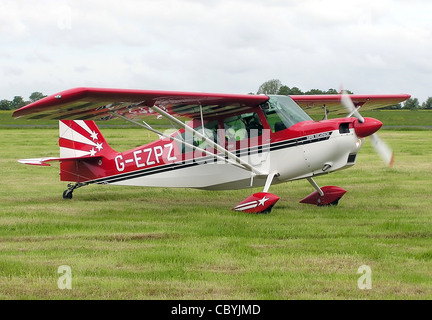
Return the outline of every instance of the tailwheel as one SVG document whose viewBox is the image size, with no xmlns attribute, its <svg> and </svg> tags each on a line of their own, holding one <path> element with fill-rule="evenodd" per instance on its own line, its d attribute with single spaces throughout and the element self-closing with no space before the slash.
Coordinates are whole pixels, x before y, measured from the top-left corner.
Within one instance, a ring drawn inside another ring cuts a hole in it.
<svg viewBox="0 0 432 320">
<path fill-rule="evenodd" d="M 63 192 L 63 199 L 72 199 L 73 193 L 74 190 L 76 189 L 84 186 L 88 184 L 86 183 L 77 183 L 75 184 L 70 184 L 68 185 L 68 189 Z"/>
<path fill-rule="evenodd" d="M 63 194 L 63 199 L 72 199 L 73 191 L 73 190 L 68 189 L 64 191 Z"/>
</svg>

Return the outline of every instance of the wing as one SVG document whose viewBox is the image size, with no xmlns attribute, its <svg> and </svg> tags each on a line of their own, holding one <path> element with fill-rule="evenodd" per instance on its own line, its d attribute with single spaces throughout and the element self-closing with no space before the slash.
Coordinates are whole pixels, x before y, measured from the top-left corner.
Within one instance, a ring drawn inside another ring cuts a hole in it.
<svg viewBox="0 0 432 320">
<path fill-rule="evenodd" d="M 341 94 L 333 94 L 331 95 L 291 95 L 290 97 L 305 111 L 309 114 L 322 114 L 323 112 L 322 108 L 324 104 L 327 110 L 327 111 L 332 113 L 346 115 L 347 111 L 341 104 Z M 356 107 L 361 107 L 362 111 L 382 108 L 388 106 L 395 105 L 408 99 L 411 95 L 403 94 L 396 95 L 350 95 L 351 98 Z"/>
<path fill-rule="evenodd" d="M 246 111 L 255 107 L 268 100 L 268 96 L 258 95 L 243 95 L 227 94 L 180 92 L 164 91 L 88 88 L 75 88 L 49 96 L 16 110 L 13 114 L 13 118 L 24 117 L 28 119 L 77 120 L 107 120 L 112 118 L 112 111 L 129 118 L 143 117 L 156 113 L 150 108 L 155 105 L 161 107 L 169 113 L 175 116 L 181 116 L 191 118 L 199 118 L 202 110 L 203 115 L 210 117 L 242 111 Z"/>
</svg>

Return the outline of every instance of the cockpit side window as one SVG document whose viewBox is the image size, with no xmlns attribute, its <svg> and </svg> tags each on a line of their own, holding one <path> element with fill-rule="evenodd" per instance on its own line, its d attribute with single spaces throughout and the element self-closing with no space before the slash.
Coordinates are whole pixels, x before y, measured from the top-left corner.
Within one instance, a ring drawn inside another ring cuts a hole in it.
<svg viewBox="0 0 432 320">
<path fill-rule="evenodd" d="M 267 119 L 269 125 L 273 133 L 276 132 L 283 130 L 287 128 L 285 124 L 279 115 L 276 111 L 276 110 L 268 108 L 264 108 L 264 113 Z"/>
<path fill-rule="evenodd" d="M 267 119 L 269 125 L 273 133 L 286 129 L 297 123 L 304 121 L 312 120 L 292 99 L 286 96 L 270 96 L 270 98 L 262 107 L 264 113 Z"/>
</svg>

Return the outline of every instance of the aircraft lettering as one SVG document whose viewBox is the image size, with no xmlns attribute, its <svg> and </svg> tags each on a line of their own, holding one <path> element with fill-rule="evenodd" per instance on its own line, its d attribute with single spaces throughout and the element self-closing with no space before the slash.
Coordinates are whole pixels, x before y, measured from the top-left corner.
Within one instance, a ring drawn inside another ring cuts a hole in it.
<svg viewBox="0 0 432 320">
<path fill-rule="evenodd" d="M 145 165 L 145 163 L 141 163 L 138 161 L 142 160 L 141 157 L 140 157 L 136 155 L 143 152 L 140 150 L 138 150 L 133 152 L 134 157 L 136 166 L 138 168 L 144 167 Z"/>
<path fill-rule="evenodd" d="M 148 166 L 156 164 L 155 163 L 155 161 L 150 161 L 150 158 L 152 154 L 152 150 L 151 148 L 147 148 L 143 150 L 145 152 L 143 153 L 148 153 L 147 162 L 146 162 Z"/>
<path fill-rule="evenodd" d="M 307 136 L 307 140 L 312 140 L 322 138 L 326 138 L 330 136 L 330 133 L 328 132 L 322 132 L 324 133 L 320 133 Z"/>
<path fill-rule="evenodd" d="M 169 147 L 168 156 L 167 160 L 169 161 L 173 161 L 177 160 L 177 158 L 174 154 L 174 150 L 173 146 L 174 147 L 172 143 L 164 145 L 164 149 L 165 148 Z"/>
<path fill-rule="evenodd" d="M 119 155 L 115 157 L 115 161 L 116 167 L 119 172 L 124 171 L 125 167 L 123 160 L 123 156 L 121 155 Z"/>
<path fill-rule="evenodd" d="M 154 151 L 156 162 L 159 164 L 160 163 L 159 158 L 160 157 L 163 155 L 163 148 L 160 146 L 156 146 L 155 148 L 154 146 Z M 156 151 L 159 150 L 159 152 Z"/>
<path fill-rule="evenodd" d="M 123 154 L 118 155 L 114 158 L 117 171 L 121 172 L 125 170 L 127 164 L 131 163 L 135 163 L 136 168 L 140 168 L 157 164 L 161 163 L 163 160 L 168 161 L 174 161 L 178 159 L 175 155 L 175 152 L 173 143 L 169 143 L 162 146 L 155 146 L 152 148 L 139 149 L 132 152 L 133 157 L 129 159 L 125 159 Z M 166 159 L 164 156 L 164 150 L 167 150 L 166 155 Z"/>
</svg>

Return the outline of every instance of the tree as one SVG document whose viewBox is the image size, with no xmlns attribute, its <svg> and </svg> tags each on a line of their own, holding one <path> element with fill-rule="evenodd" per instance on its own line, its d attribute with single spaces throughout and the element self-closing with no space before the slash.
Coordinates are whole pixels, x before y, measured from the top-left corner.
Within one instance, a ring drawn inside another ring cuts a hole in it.
<svg viewBox="0 0 432 320">
<path fill-rule="evenodd" d="M 317 89 L 312 89 L 304 93 L 307 95 L 318 95 L 326 93 L 321 90 Z"/>
<path fill-rule="evenodd" d="M 339 94 L 340 92 L 333 88 L 331 88 L 325 91 L 318 89 L 312 89 L 306 92 L 304 92 L 297 87 L 293 87 L 291 88 L 287 86 L 282 84 L 280 80 L 276 79 L 272 79 L 265 82 L 258 88 L 257 94 L 267 94 L 290 95 L 306 95 L 304 94 L 310 95 L 333 94 Z M 351 90 L 343 90 L 348 94 L 354 94 Z"/>
<path fill-rule="evenodd" d="M 330 88 L 332 89 L 328 89 L 326 93 L 325 91 L 325 94 L 338 94 L 338 91 L 336 89 Z"/>
<path fill-rule="evenodd" d="M 30 102 L 34 102 L 43 98 L 47 96 L 45 95 L 44 95 L 40 92 L 34 92 L 29 96 Z"/>
<path fill-rule="evenodd" d="M 24 97 L 19 96 L 15 96 L 12 101 L 11 103 L 12 105 L 12 109 L 16 109 L 21 107 L 25 105 L 26 103 L 23 98 Z"/>
<path fill-rule="evenodd" d="M 429 97 L 424 103 L 423 101 L 422 108 L 427 109 L 432 109 L 432 97 Z"/>
<path fill-rule="evenodd" d="M 12 106 L 11 101 L 4 99 L 0 101 L 0 110 L 8 110 L 12 109 Z"/>
<path fill-rule="evenodd" d="M 404 108 L 412 110 L 418 110 L 416 109 L 420 108 L 420 104 L 417 98 L 410 98 L 404 102 Z"/>
<path fill-rule="evenodd" d="M 278 95 L 290 95 L 290 88 L 288 86 L 284 85 L 282 85 L 279 90 L 278 93 Z"/>
<path fill-rule="evenodd" d="M 257 94 L 278 94 L 279 91 L 282 85 L 281 81 L 277 79 L 273 79 L 265 82 L 260 86 L 257 92 Z"/>
<path fill-rule="evenodd" d="M 290 88 L 288 86 L 284 85 L 282 85 L 279 90 L 278 94 L 281 95 L 302 95 L 304 94 L 300 89 L 296 87 Z"/>
<path fill-rule="evenodd" d="M 297 87 L 292 87 L 290 90 L 290 95 L 303 95 L 304 93 Z"/>
</svg>

